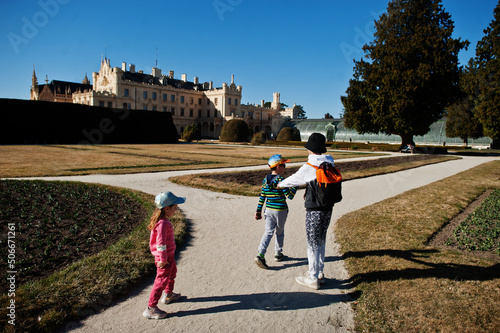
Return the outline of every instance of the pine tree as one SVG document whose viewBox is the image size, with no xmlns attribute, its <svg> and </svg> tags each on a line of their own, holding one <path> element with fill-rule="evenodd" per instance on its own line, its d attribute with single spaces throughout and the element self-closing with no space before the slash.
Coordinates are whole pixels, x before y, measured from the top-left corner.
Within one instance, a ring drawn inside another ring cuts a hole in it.
<svg viewBox="0 0 500 333">
<path fill-rule="evenodd" d="M 401 136 L 403 146 L 412 142 L 414 135 L 425 135 L 429 130 L 430 125 L 442 117 L 445 109 L 459 92 L 458 85 L 460 69 L 458 65 L 458 52 L 468 45 L 468 41 L 451 38 L 454 26 L 450 15 L 442 9 L 441 0 L 394 0 L 388 3 L 387 13 L 382 14 L 375 25 L 374 41 L 364 46 L 365 58 L 355 62 L 354 77 L 350 80 L 347 95 L 341 97 L 344 108 L 345 126 L 361 132 L 393 134 Z"/>
<path fill-rule="evenodd" d="M 493 139 L 493 146 L 498 147 L 500 143 L 500 73 L 500 0 L 494 11 L 494 18 L 487 29 L 484 30 L 485 36 L 478 43 L 476 49 L 476 60 L 478 72 L 476 76 L 477 82 L 476 99 L 477 103 L 474 109 L 475 115 L 482 123 L 485 135 Z"/>
</svg>

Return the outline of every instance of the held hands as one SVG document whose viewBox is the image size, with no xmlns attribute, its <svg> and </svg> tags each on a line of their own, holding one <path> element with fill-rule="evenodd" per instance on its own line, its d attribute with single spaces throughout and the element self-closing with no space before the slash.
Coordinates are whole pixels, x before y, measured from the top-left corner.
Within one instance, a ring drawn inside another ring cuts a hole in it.
<svg viewBox="0 0 500 333">
<path fill-rule="evenodd" d="M 255 219 L 258 220 L 262 219 L 262 216 L 260 212 L 256 212 L 255 215 Z"/>
</svg>

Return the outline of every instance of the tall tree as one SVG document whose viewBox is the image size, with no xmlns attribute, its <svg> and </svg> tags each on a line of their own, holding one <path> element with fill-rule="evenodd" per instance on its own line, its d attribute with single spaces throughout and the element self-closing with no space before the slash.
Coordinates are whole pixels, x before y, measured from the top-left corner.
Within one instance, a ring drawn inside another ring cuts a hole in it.
<svg viewBox="0 0 500 333">
<path fill-rule="evenodd" d="M 429 130 L 430 125 L 442 117 L 446 107 L 459 92 L 457 83 L 459 78 L 458 52 L 468 45 L 468 41 L 452 38 L 454 26 L 450 15 L 442 9 L 441 0 L 394 0 L 388 3 L 387 13 L 382 14 L 375 25 L 374 41 L 364 46 L 365 58 L 355 62 L 353 79 L 350 80 L 346 96 L 341 97 L 344 108 L 345 126 L 356 129 L 360 133 L 382 133 L 400 135 L 402 147 L 412 142 L 414 135 L 425 135 Z"/>
<path fill-rule="evenodd" d="M 467 146 L 469 138 L 476 139 L 483 136 L 483 128 L 481 123 L 474 113 L 474 106 L 476 102 L 476 98 L 474 93 L 475 89 L 476 76 L 477 72 L 477 67 L 474 59 L 470 59 L 469 62 L 461 76 L 460 81 L 460 88 L 462 92 L 461 97 L 447 109 L 446 130 L 446 137 L 460 137 L 466 146 Z"/>
<path fill-rule="evenodd" d="M 476 115 L 482 123 L 485 135 L 493 139 L 493 146 L 498 147 L 500 144 L 500 57 L 500 0 L 494 11 L 494 18 L 487 29 L 484 30 L 485 36 L 478 43 L 476 47 L 476 62 L 478 67 L 477 80 L 477 103 L 474 110 Z"/>
<path fill-rule="evenodd" d="M 296 108 L 298 109 L 297 118 L 300 119 L 307 119 L 306 113 L 304 109 L 303 110 L 303 106 L 299 105 L 295 105 L 295 109 Z"/>
</svg>

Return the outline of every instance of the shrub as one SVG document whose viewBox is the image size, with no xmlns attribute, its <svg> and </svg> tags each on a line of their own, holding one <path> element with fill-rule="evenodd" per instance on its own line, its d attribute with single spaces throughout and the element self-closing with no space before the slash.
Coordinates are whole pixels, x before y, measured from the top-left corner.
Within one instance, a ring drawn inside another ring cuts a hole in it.
<svg viewBox="0 0 500 333">
<path fill-rule="evenodd" d="M 301 141 L 300 132 L 298 129 L 290 127 L 285 127 L 280 130 L 280 131 L 277 138 L 277 141 Z"/>
<path fill-rule="evenodd" d="M 201 139 L 201 132 L 199 127 L 198 124 L 191 124 L 193 125 L 188 125 L 184 130 L 180 138 L 187 142 L 190 142 L 194 140 L 198 140 Z"/>
<path fill-rule="evenodd" d="M 248 142 L 249 132 L 248 126 L 246 122 L 240 119 L 231 119 L 224 124 L 221 130 L 221 133 L 219 141 L 222 142 Z"/>
<path fill-rule="evenodd" d="M 257 145 L 264 144 L 267 140 L 267 135 L 266 133 L 262 131 L 263 132 L 256 133 L 252 138 L 251 142 L 253 145 Z"/>
</svg>

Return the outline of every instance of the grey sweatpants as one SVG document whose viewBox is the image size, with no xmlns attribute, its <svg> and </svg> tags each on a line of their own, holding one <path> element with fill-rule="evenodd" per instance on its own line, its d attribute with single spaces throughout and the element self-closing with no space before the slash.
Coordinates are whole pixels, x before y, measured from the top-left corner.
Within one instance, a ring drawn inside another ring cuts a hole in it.
<svg viewBox="0 0 500 333">
<path fill-rule="evenodd" d="M 274 210 L 266 209 L 264 213 L 265 221 L 265 231 L 258 248 L 258 253 L 265 254 L 274 233 L 276 234 L 275 251 L 276 253 L 280 253 L 283 251 L 284 235 L 284 228 L 288 213 L 288 210 L 282 211 L 278 211 Z"/>
</svg>

